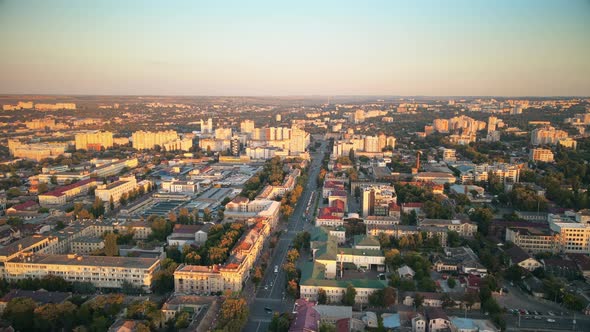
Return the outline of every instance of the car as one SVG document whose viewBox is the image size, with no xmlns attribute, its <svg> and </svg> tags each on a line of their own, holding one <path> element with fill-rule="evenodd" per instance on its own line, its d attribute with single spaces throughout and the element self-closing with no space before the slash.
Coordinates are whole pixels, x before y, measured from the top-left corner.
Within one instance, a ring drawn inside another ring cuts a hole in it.
<svg viewBox="0 0 590 332">
<path fill-rule="evenodd" d="M 539 316 L 534 316 L 534 319 L 536 320 L 540 320 L 543 319 Z"/>
<path fill-rule="evenodd" d="M 273 286 L 273 282 L 271 280 L 270 285 L 271 288 Z"/>
<path fill-rule="evenodd" d="M 551 311 L 550 312 L 549 310 L 548 315 L 553 316 L 555 316 L 555 313 Z"/>
<path fill-rule="evenodd" d="M 554 323 L 557 321 L 554 319 L 548 318 L 546 321 L 550 323 Z"/>
<path fill-rule="evenodd" d="M 278 273 L 278 265 L 275 265 L 274 268 L 274 273 Z"/>
<path fill-rule="evenodd" d="M 268 290 L 268 285 L 265 285 L 264 288 L 266 290 Z"/>
<path fill-rule="evenodd" d="M 273 309 L 269 307 L 266 307 L 264 308 L 267 313 L 272 313 L 273 311 Z"/>
</svg>

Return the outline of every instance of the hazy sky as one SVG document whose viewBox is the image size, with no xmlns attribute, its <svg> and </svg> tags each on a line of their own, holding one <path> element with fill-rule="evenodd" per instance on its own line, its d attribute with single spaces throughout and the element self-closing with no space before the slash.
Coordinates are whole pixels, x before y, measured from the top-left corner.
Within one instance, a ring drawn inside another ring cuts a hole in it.
<svg viewBox="0 0 590 332">
<path fill-rule="evenodd" d="M 104 1 L 0 0 L 0 93 L 95 94 L 222 95 L 348 95 L 590 95 L 590 0 L 424 1 L 219 1 L 136 1 L 124 0 Z"/>
</svg>

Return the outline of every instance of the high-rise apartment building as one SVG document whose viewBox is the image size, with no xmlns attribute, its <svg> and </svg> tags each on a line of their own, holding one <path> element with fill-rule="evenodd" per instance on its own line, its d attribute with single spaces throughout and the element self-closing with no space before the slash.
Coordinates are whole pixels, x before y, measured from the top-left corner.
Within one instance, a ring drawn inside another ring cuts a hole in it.
<svg viewBox="0 0 590 332">
<path fill-rule="evenodd" d="M 297 127 L 293 126 L 291 129 L 290 144 L 289 148 L 291 156 L 305 152 L 308 145 L 310 141 L 310 134 L 301 129 Z"/>
<path fill-rule="evenodd" d="M 560 139 L 564 139 L 568 137 L 567 132 L 553 128 L 554 127 L 546 126 L 548 127 L 538 128 L 533 130 L 531 134 L 531 144 L 536 146 L 541 145 L 554 145 L 558 143 Z"/>
<path fill-rule="evenodd" d="M 156 145 L 162 147 L 166 143 L 179 139 L 177 132 L 173 130 L 169 130 L 167 131 L 150 132 L 148 131 L 137 131 L 132 134 L 132 140 L 133 148 L 139 150 L 154 149 Z"/>
<path fill-rule="evenodd" d="M 111 148 L 113 145 L 113 136 L 112 132 L 104 131 L 88 131 L 75 134 L 75 145 L 77 151 L 81 149 L 86 150 L 101 150 L 101 148 Z"/>
<path fill-rule="evenodd" d="M 245 133 L 252 134 L 254 131 L 255 125 L 254 121 L 250 120 L 245 120 L 241 122 L 240 127 L 240 131 L 241 133 Z"/>
</svg>

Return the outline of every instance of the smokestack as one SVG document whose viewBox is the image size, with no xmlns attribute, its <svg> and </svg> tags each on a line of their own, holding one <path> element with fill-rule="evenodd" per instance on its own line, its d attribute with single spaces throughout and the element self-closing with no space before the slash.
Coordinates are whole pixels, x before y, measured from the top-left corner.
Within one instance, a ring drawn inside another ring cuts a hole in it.
<svg viewBox="0 0 590 332">
<path fill-rule="evenodd" d="M 420 152 L 422 151 L 417 151 L 416 156 L 416 170 L 419 171 L 420 167 L 420 157 L 422 153 Z"/>
</svg>

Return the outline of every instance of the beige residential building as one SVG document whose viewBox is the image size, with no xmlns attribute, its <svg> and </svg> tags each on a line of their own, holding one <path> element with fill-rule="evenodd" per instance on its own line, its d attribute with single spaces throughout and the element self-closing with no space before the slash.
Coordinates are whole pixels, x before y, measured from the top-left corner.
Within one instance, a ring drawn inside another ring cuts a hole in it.
<svg viewBox="0 0 590 332">
<path fill-rule="evenodd" d="M 95 196 L 102 200 L 104 203 L 109 203 L 111 198 L 116 206 L 120 203 L 121 198 L 124 194 L 128 194 L 136 188 L 143 187 L 146 192 L 151 184 L 148 180 L 144 180 L 138 183 L 134 175 L 126 177 L 120 177 L 118 181 L 113 182 L 109 184 L 99 186 L 95 191 Z"/>
<path fill-rule="evenodd" d="M 554 155 L 552 151 L 548 149 L 540 148 L 536 148 L 531 150 L 530 154 L 530 158 L 532 161 L 549 162 L 553 162 L 554 160 Z"/>
<path fill-rule="evenodd" d="M 102 148 L 107 149 L 113 147 L 113 136 L 112 132 L 104 131 L 88 131 L 84 132 L 78 133 L 75 136 L 75 144 L 76 150 L 99 150 Z"/>
<path fill-rule="evenodd" d="M 232 250 L 229 258 L 224 264 L 210 266 L 188 265 L 183 264 L 178 267 L 174 273 L 175 289 L 175 293 L 186 294 L 207 294 L 229 290 L 233 292 L 237 292 L 241 291 L 244 283 L 250 276 L 250 272 L 261 254 L 264 242 L 270 231 L 270 226 L 265 222 L 260 222 L 256 224 L 244 234 Z"/>
<path fill-rule="evenodd" d="M 81 256 L 73 254 L 65 255 L 40 255 L 32 254 L 22 257 L 18 257 L 4 263 L 6 280 L 15 281 L 30 278 L 42 278 L 48 275 L 60 276 L 69 282 L 90 282 L 98 288 L 121 288 L 125 281 L 148 292 L 152 284 L 153 274 L 161 268 L 159 258 L 118 257 L 98 256 Z"/>
<path fill-rule="evenodd" d="M 550 126 L 546 126 L 546 127 L 534 129 L 531 134 L 531 144 L 536 146 L 541 145 L 553 145 L 557 144 L 560 139 L 568 138 L 568 133 L 562 130 L 558 130 Z"/>
<path fill-rule="evenodd" d="M 151 132 L 143 131 L 137 131 L 132 134 L 133 149 L 144 150 L 153 149 L 158 146 L 167 151 L 188 151 L 192 146 L 192 139 L 188 138 L 182 138 L 173 130 L 166 131 Z"/>
<path fill-rule="evenodd" d="M 441 219 L 423 219 L 418 222 L 418 226 L 431 226 L 447 228 L 450 232 L 451 231 L 457 232 L 460 236 L 465 237 L 473 237 L 477 233 L 478 227 L 476 223 L 473 223 L 467 220 L 463 220 L 455 219 L 451 220 Z"/>
<path fill-rule="evenodd" d="M 546 252 L 557 252 L 559 247 L 559 243 L 558 239 L 552 231 L 548 229 L 539 227 L 510 227 L 506 229 L 505 240 L 511 242 L 520 247 L 527 252 L 535 253 Z"/>
<path fill-rule="evenodd" d="M 8 146 L 10 154 L 16 158 L 32 159 L 31 160 L 39 161 L 46 158 L 55 158 L 65 153 L 68 147 L 68 144 L 59 142 L 51 143 L 50 142 L 44 143 L 23 143 L 18 140 L 8 140 Z"/>
<path fill-rule="evenodd" d="M 590 254 L 590 224 L 571 222 L 550 222 L 550 227 L 552 231 L 556 233 L 556 237 L 558 245 L 557 247 L 560 252 L 569 253 L 579 253 Z"/>
<path fill-rule="evenodd" d="M 65 109 L 66 110 L 75 110 L 76 108 L 76 104 L 74 103 L 58 103 L 52 104 L 39 103 L 35 104 L 35 110 L 46 111 L 52 111 Z"/>
<path fill-rule="evenodd" d="M 575 150 L 577 147 L 577 141 L 571 138 L 567 137 L 568 138 L 563 138 L 558 140 L 558 144 L 563 147 Z"/>
</svg>

